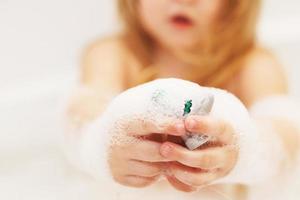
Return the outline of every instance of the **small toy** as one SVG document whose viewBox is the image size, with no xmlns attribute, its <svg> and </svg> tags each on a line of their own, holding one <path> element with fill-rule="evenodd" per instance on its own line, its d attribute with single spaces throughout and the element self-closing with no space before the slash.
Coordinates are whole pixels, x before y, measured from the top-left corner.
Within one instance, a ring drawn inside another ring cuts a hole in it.
<svg viewBox="0 0 300 200">
<path fill-rule="evenodd" d="M 194 133 L 188 133 L 188 134 L 182 137 L 188 149 L 193 150 L 197 149 L 199 147 L 207 142 L 211 139 L 211 137 L 204 134 Z M 209 114 L 212 108 L 214 101 L 214 96 L 209 94 L 205 97 L 204 97 L 202 101 L 200 106 L 196 112 L 197 114 L 201 115 L 205 115 Z M 192 101 L 193 100 L 187 100 L 185 103 L 184 107 L 184 111 L 183 116 L 186 117 L 191 111 L 191 107 L 193 106 Z"/>
</svg>

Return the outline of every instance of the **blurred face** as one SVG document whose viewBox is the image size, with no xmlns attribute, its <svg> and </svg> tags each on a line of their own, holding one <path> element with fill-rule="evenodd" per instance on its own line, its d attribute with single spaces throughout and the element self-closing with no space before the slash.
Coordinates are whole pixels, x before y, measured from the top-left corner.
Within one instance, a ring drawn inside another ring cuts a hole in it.
<svg viewBox="0 0 300 200">
<path fill-rule="evenodd" d="M 209 33 L 209 28 L 216 20 L 222 8 L 224 0 L 139 0 L 138 10 L 140 22 L 145 30 L 155 39 L 155 41 L 164 46 L 183 49 L 191 47 L 202 38 L 203 39 Z"/>
</svg>

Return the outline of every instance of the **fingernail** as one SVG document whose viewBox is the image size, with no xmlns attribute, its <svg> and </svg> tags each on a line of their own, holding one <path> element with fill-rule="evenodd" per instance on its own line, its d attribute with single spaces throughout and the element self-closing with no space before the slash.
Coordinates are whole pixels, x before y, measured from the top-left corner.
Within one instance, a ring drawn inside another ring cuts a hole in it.
<svg viewBox="0 0 300 200">
<path fill-rule="evenodd" d="M 177 133 L 184 133 L 185 132 L 185 128 L 183 124 L 181 123 L 177 124 L 176 125 L 176 129 Z"/>
<path fill-rule="evenodd" d="M 163 156 L 169 156 L 172 151 L 172 147 L 169 145 L 164 145 L 162 148 L 161 152 Z"/>
<path fill-rule="evenodd" d="M 191 129 L 195 128 L 196 126 L 196 120 L 192 119 L 190 120 L 189 120 L 188 124 L 188 128 Z"/>
</svg>

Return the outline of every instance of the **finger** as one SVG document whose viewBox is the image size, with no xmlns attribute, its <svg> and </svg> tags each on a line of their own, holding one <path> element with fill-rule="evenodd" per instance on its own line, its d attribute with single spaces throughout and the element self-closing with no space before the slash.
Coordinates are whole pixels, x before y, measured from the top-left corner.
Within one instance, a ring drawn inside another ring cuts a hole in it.
<svg viewBox="0 0 300 200">
<path fill-rule="evenodd" d="M 124 151 L 126 158 L 133 159 L 148 162 L 166 162 L 171 160 L 167 158 L 162 156 L 159 151 L 160 149 L 161 144 L 157 142 L 146 140 L 136 140 L 136 142 L 129 144 L 125 146 L 121 146 L 120 149 L 121 147 L 120 151 Z"/>
<path fill-rule="evenodd" d="M 161 145 L 160 149 L 160 153 L 166 158 L 171 160 L 176 161 L 184 165 L 191 167 L 205 169 L 213 169 L 223 167 L 227 165 L 233 166 L 236 161 L 238 154 L 238 150 L 232 146 L 227 146 L 210 148 L 201 150 L 191 151 L 179 145 L 170 142 L 166 142 Z"/>
<path fill-rule="evenodd" d="M 132 175 L 128 175 L 123 177 L 117 182 L 123 183 L 121 184 L 132 187 L 142 188 L 147 186 L 155 182 L 158 178 L 159 177 L 143 177 Z"/>
<path fill-rule="evenodd" d="M 185 170 L 181 170 L 174 168 L 176 169 L 172 169 L 172 172 L 177 179 L 183 183 L 187 185 L 189 185 L 195 187 L 203 186 L 211 183 L 219 178 L 220 178 L 220 176 L 218 172 L 196 172 Z"/>
<path fill-rule="evenodd" d="M 179 180 L 172 176 L 167 175 L 166 177 L 170 184 L 175 188 L 180 191 L 187 192 L 192 192 L 197 190 L 197 188 L 187 185 L 179 181 Z"/>
<path fill-rule="evenodd" d="M 170 135 L 178 136 L 182 136 L 186 134 L 186 131 L 185 126 L 183 121 L 175 121 L 169 124 L 166 124 L 166 126 L 162 126 L 162 130 L 159 132 L 164 133 Z"/>
<path fill-rule="evenodd" d="M 207 171 L 195 168 L 188 167 L 184 165 L 182 165 L 178 163 L 175 163 L 170 165 L 170 173 L 172 173 L 175 178 L 179 181 L 185 184 L 190 186 L 197 187 L 206 185 L 219 178 L 222 176 L 221 170 L 219 169 L 218 169 Z"/>
<path fill-rule="evenodd" d="M 233 127 L 228 123 L 223 120 L 214 118 L 215 117 L 207 116 L 199 116 L 193 115 L 195 116 L 190 116 L 186 118 L 185 122 L 185 126 L 188 131 L 194 133 L 199 133 L 214 137 L 217 141 L 219 141 L 223 144 L 234 144 L 236 139 Z"/>
<path fill-rule="evenodd" d="M 133 160 L 129 160 L 127 164 L 126 173 L 126 175 L 133 175 L 145 177 L 154 177 L 159 175 L 162 173 L 162 169 L 163 167 L 161 163 L 149 163 L 141 161 Z"/>
<path fill-rule="evenodd" d="M 123 121 L 121 126 L 125 127 L 129 135 L 134 136 L 139 136 L 148 135 L 149 133 L 166 134 L 170 135 L 179 136 L 184 135 L 186 131 L 185 130 L 184 122 L 181 120 L 170 120 L 162 122 L 157 122 L 149 120 L 142 120 L 142 118 L 135 117 L 137 118 L 135 119 L 130 119 Z"/>
</svg>

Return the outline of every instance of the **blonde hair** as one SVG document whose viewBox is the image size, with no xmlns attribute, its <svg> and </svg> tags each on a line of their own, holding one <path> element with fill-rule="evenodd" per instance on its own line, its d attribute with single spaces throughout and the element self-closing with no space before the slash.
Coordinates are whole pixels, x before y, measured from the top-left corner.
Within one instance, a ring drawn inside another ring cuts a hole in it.
<svg viewBox="0 0 300 200">
<path fill-rule="evenodd" d="M 194 81 L 206 86 L 221 87 L 228 80 L 239 70 L 246 55 L 255 46 L 256 23 L 261 0 L 227 0 L 226 5 L 216 23 L 210 28 L 210 38 L 205 38 L 208 42 L 204 46 L 200 44 L 190 51 L 180 52 L 178 50 L 177 55 L 187 63 L 193 66 L 189 77 Z M 144 30 L 137 18 L 137 4 L 138 0 L 118 0 L 118 8 L 119 14 L 124 24 L 126 40 L 131 50 L 139 60 L 143 71 L 138 77 L 134 77 L 134 82 L 130 85 L 134 85 L 149 81 L 155 78 L 157 72 L 151 61 L 152 43 L 152 39 Z"/>
</svg>

